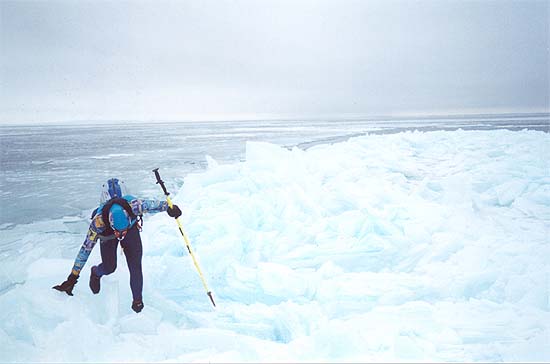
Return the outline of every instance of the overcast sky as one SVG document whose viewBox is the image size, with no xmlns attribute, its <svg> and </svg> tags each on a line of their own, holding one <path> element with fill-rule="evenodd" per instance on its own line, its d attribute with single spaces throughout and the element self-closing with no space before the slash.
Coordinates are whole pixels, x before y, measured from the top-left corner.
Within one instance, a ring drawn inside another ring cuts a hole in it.
<svg viewBox="0 0 550 364">
<path fill-rule="evenodd" d="M 243 1 L 13 1 L 0 0 L 1 25 L 0 118 L 1 123 L 76 120 L 167 120 L 280 117 L 329 117 L 341 115 L 385 115 L 490 112 L 525 112 L 550 111 L 549 72 L 549 1 L 416 1 Z"/>
</svg>

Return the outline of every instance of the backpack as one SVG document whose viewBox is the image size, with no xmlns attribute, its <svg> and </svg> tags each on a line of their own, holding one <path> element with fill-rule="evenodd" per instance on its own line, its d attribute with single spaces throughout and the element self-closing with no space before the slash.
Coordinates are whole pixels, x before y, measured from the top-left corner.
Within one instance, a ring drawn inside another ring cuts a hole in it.
<svg viewBox="0 0 550 364">
<path fill-rule="evenodd" d="M 105 203 L 111 199 L 117 197 L 122 197 L 129 194 L 124 182 L 116 178 L 110 178 L 106 183 L 102 185 L 102 189 L 100 197 L 100 204 Z"/>
</svg>

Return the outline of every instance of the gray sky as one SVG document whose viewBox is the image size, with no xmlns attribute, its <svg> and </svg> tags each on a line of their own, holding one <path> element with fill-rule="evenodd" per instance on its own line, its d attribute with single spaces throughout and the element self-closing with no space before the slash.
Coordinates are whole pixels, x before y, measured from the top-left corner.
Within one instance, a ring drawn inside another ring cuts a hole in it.
<svg viewBox="0 0 550 364">
<path fill-rule="evenodd" d="M 331 117 L 341 115 L 379 115 L 550 111 L 549 72 L 549 1 L 382 1 L 241 1 L 13 1 L 0 0 L 0 123 L 75 120 L 169 120 L 280 117 Z"/>
</svg>

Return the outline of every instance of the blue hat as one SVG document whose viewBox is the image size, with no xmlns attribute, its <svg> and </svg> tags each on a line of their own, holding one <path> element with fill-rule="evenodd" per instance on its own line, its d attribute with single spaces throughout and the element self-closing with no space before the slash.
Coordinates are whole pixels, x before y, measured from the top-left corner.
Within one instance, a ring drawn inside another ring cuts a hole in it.
<svg viewBox="0 0 550 364">
<path fill-rule="evenodd" d="M 129 228 L 130 224 L 130 218 L 128 214 L 125 210 L 121 205 L 115 203 L 112 206 L 109 213 L 109 221 L 112 228 L 116 230 L 122 231 Z"/>
</svg>

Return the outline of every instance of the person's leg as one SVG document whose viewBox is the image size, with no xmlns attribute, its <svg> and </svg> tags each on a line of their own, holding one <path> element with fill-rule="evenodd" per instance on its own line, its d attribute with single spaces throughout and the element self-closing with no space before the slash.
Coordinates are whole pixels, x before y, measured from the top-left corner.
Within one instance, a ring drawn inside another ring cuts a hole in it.
<svg viewBox="0 0 550 364">
<path fill-rule="evenodd" d="M 118 240 L 116 239 L 100 242 L 100 250 L 102 259 L 102 263 L 97 266 L 96 273 L 99 277 L 113 273 L 116 269 L 117 265 L 117 256 L 116 254 L 117 250 Z"/>
<path fill-rule="evenodd" d="M 130 274 L 130 285 L 132 292 L 134 302 L 142 302 L 143 277 L 142 270 L 142 243 L 139 231 L 135 226 L 129 230 L 125 238 L 121 243 L 125 254 Z"/>
<path fill-rule="evenodd" d="M 91 290 L 95 294 L 99 293 L 100 289 L 100 280 L 101 276 L 110 274 L 116 270 L 117 260 L 116 253 L 118 242 L 116 239 L 100 242 L 100 249 L 101 253 L 102 261 L 98 266 L 92 266 L 91 271 L 89 285 Z"/>
</svg>

